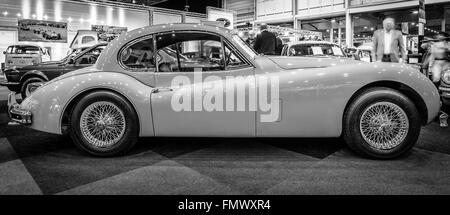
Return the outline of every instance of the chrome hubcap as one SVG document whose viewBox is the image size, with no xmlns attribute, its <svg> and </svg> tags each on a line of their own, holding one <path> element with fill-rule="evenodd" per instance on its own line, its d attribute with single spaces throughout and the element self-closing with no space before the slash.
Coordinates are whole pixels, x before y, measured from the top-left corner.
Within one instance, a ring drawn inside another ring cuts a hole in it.
<svg viewBox="0 0 450 215">
<path fill-rule="evenodd" d="M 396 104 L 388 102 L 378 102 L 368 107 L 363 113 L 360 122 L 360 131 L 365 141 L 372 147 L 377 149 L 386 150 L 392 149 L 398 146 L 407 136 L 409 128 L 409 121 L 405 112 Z"/>
<path fill-rule="evenodd" d="M 84 137 L 91 145 L 95 147 L 102 148 L 109 147 L 117 143 L 122 137 L 124 135 L 126 126 L 125 117 L 122 111 L 117 106 L 112 103 L 108 102 L 95 102 L 87 107 L 83 112 L 81 116 L 80 122 L 80 126 L 81 132 Z"/>
</svg>

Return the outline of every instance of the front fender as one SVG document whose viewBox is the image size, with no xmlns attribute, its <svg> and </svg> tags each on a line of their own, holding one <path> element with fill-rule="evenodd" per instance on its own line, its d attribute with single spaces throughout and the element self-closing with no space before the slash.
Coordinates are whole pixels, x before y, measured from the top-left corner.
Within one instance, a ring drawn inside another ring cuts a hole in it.
<svg viewBox="0 0 450 215">
<path fill-rule="evenodd" d="M 110 90 L 122 95 L 132 104 L 138 115 L 140 123 L 140 136 L 153 136 L 153 124 L 151 114 L 151 109 L 150 100 L 152 88 L 140 82 L 136 79 L 124 73 L 110 72 L 95 72 L 91 73 L 86 73 L 67 77 L 47 84 L 39 88 L 29 97 L 22 102 L 21 107 L 32 112 L 33 121 L 30 128 L 50 133 L 62 134 L 62 120 L 63 114 L 69 103 L 79 95 L 86 91 L 98 89 L 105 89 Z"/>
<path fill-rule="evenodd" d="M 351 98 L 358 92 L 368 86 L 385 86 L 376 83 L 395 83 L 402 84 L 412 89 L 422 99 L 426 106 L 427 112 L 427 119 L 423 119 L 428 123 L 435 118 L 439 111 L 440 107 L 440 103 L 439 92 L 430 80 L 418 70 L 407 64 L 389 63 L 360 63 L 353 65 L 336 66 L 330 74 L 323 74 L 328 77 L 322 79 L 321 83 L 323 87 L 319 90 L 319 95 L 324 98 L 322 105 L 328 104 L 328 101 L 333 101 L 332 107 L 338 111 L 334 113 L 336 122 L 336 126 L 341 127 L 342 121 L 346 106 L 351 102 Z M 335 86 L 336 88 L 330 87 Z"/>
<path fill-rule="evenodd" d="M 426 121 L 429 122 L 438 114 L 439 108 L 439 94 L 436 88 L 427 77 L 411 67 L 407 65 L 399 64 L 377 63 L 362 63 L 339 65 L 323 68 L 284 70 L 267 74 L 270 76 L 278 76 L 279 80 L 281 109 L 281 121 L 273 123 L 260 123 L 258 120 L 258 136 L 284 136 L 307 137 L 337 137 L 341 135 L 343 115 L 348 104 L 356 93 L 368 86 L 384 86 L 376 83 L 390 82 L 399 83 L 407 86 L 415 91 L 425 103 L 427 111 L 427 117 Z"/>
<path fill-rule="evenodd" d="M 38 70 L 31 70 L 33 71 L 29 71 L 22 75 L 21 79 L 20 77 L 20 82 L 22 83 L 26 80 L 31 77 L 39 77 L 45 80 L 46 82 L 49 81 L 48 77 L 42 72 Z"/>
</svg>

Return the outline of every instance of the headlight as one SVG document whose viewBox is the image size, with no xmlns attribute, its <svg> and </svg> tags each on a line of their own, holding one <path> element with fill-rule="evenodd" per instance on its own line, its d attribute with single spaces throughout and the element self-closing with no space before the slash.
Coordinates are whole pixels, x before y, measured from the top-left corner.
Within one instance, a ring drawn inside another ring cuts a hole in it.
<svg viewBox="0 0 450 215">
<path fill-rule="evenodd" d="M 447 68 L 447 70 L 446 68 L 442 74 L 442 78 L 441 76 L 442 81 L 446 84 L 450 84 L 450 68 Z"/>
</svg>

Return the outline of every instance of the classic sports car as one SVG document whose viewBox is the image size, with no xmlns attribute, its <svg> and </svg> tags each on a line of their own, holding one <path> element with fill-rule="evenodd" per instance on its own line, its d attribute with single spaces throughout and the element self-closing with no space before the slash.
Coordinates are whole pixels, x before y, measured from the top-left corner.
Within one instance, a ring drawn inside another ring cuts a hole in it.
<svg viewBox="0 0 450 215">
<path fill-rule="evenodd" d="M 122 154 L 134 146 L 139 136 L 251 137 L 342 137 L 353 150 L 367 156 L 382 159 L 394 158 L 409 151 L 417 141 L 422 125 L 429 123 L 437 116 L 440 108 L 439 93 L 430 80 L 418 71 L 405 64 L 385 63 L 368 63 L 345 58 L 258 56 L 236 33 L 224 28 L 198 24 L 167 24 L 136 29 L 118 37 L 105 48 L 95 65 L 65 74 L 47 83 L 36 90 L 20 104 L 16 103 L 14 93 L 8 96 L 8 105 L 10 118 L 33 129 L 56 134 L 69 134 L 79 148 L 95 156 L 110 156 Z M 179 57 L 173 58 L 171 62 L 162 62 L 157 55 L 158 51 L 170 46 L 178 55 L 189 56 L 190 64 L 182 63 Z"/>
<path fill-rule="evenodd" d="M 22 98 L 28 97 L 33 90 L 37 87 L 48 81 L 68 72 L 93 65 L 96 61 L 101 52 L 107 44 L 105 43 L 100 43 L 78 54 L 74 53 L 59 61 L 47 62 L 31 65 L 20 68 L 12 68 L 4 71 L 6 81 L 0 81 L 0 86 L 7 86 L 9 90 L 16 92 L 21 93 Z"/>
<path fill-rule="evenodd" d="M 321 56 L 342 57 L 347 57 L 347 54 L 342 50 L 340 46 L 334 43 L 329 42 L 325 41 L 298 41 L 294 42 L 291 42 L 284 44 L 281 56 Z"/>
<path fill-rule="evenodd" d="M 443 105 L 445 109 L 444 111 L 449 111 L 450 109 L 450 63 L 447 63 L 443 65 L 443 69 L 439 86 L 439 90 L 441 94 L 441 98 Z"/>
</svg>

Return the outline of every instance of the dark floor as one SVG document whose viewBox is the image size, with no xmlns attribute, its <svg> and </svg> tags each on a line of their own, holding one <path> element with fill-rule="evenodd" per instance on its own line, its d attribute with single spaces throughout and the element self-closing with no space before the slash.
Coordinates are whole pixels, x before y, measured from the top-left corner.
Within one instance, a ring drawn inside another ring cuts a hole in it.
<svg viewBox="0 0 450 215">
<path fill-rule="evenodd" d="M 5 113 L 5 101 L 0 103 L 0 194 L 450 194 L 450 128 L 440 128 L 435 122 L 423 129 L 418 144 L 408 156 L 393 161 L 378 161 L 361 158 L 349 151 L 339 139 L 221 139 L 199 138 L 141 138 L 137 146 L 128 156 L 115 158 L 95 158 L 84 154 L 75 148 L 69 138 L 38 132 L 22 127 L 10 127 Z M 4 100 L 2 92 L 0 87 L 0 100 Z"/>
</svg>

